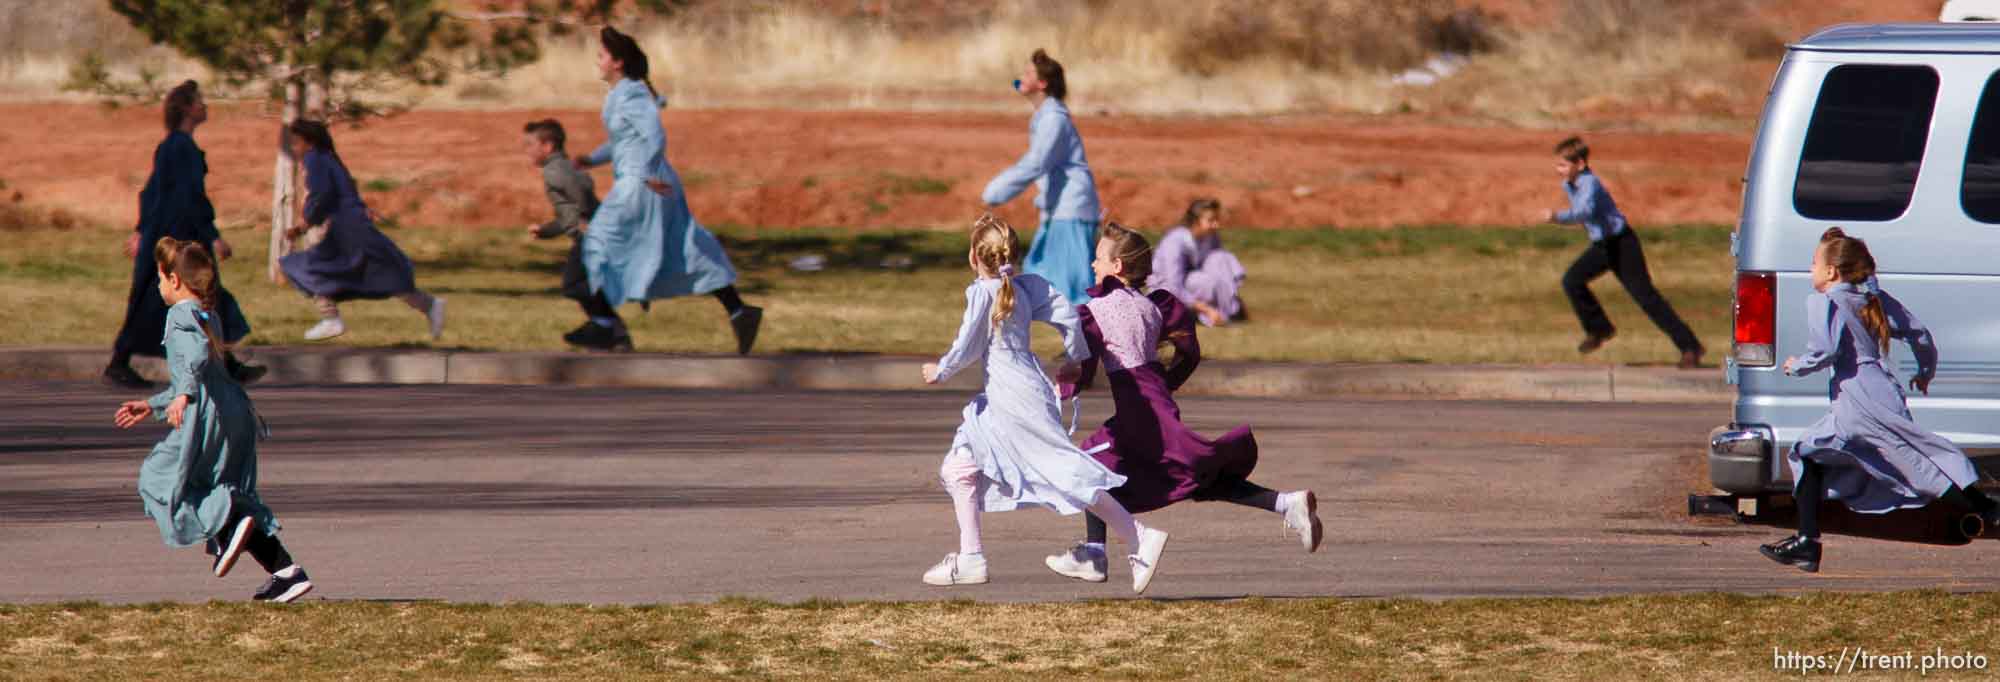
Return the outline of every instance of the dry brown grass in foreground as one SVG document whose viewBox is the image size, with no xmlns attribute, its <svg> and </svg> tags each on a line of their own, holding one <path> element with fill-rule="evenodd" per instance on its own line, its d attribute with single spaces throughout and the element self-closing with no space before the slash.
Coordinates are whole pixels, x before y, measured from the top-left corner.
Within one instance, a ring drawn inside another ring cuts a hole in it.
<svg viewBox="0 0 2000 682">
<path fill-rule="evenodd" d="M 106 606 L 83 604 L 0 606 L 0 675 L 12 679 L 584 679 L 753 677 L 863 679 L 933 679 L 946 674 L 1005 679 L 1049 679 L 1051 675 L 1125 679 L 1797 679 L 1801 670 L 1779 668 L 1775 655 L 1792 652 L 1833 662 L 1857 646 L 1875 654 L 1911 653 L 1910 666 L 1935 653 L 1978 656 L 1985 669 L 1932 670 L 1930 678 L 1961 679 L 1992 675 L 2000 596 L 1913 592 L 1762 597 L 1707 595 L 1564 599 L 1414 601 L 1321 599 L 1170 602 L 1122 601 L 1051 604 L 765 602 L 733 599 L 711 604 L 622 607 L 408 603 L 309 602 L 285 607 L 245 604 Z M 1864 677 L 1916 678 L 1921 671 L 1866 671 Z"/>
</svg>

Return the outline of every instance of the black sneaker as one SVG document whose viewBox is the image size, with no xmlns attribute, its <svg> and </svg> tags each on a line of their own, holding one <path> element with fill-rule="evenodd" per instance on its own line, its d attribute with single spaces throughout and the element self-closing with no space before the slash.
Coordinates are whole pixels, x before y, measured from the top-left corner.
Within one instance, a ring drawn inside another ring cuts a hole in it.
<svg viewBox="0 0 2000 682">
<path fill-rule="evenodd" d="M 233 519 L 231 523 L 226 524 L 223 532 L 212 541 L 215 550 L 213 567 L 214 575 L 219 578 L 226 576 L 243 553 L 248 540 L 255 529 L 255 522 L 253 518 L 245 516 Z"/>
<path fill-rule="evenodd" d="M 1805 572 L 1814 573 L 1818 571 L 1823 547 L 1818 540 L 1794 535 L 1777 542 L 1760 546 L 1760 553 L 1778 563 L 1794 566 Z"/>
<path fill-rule="evenodd" d="M 744 306 L 730 316 L 730 323 L 737 341 L 737 348 L 739 355 L 747 355 L 752 348 L 761 327 L 763 311 L 760 307 L 750 306 Z"/>
<path fill-rule="evenodd" d="M 626 352 L 632 350 L 632 342 L 628 333 L 588 322 L 584 327 L 565 335 L 564 340 L 569 344 L 591 350 Z"/>
<path fill-rule="evenodd" d="M 153 388 L 154 384 L 140 376 L 128 365 L 114 364 L 106 367 L 102 374 L 102 380 L 106 385 L 118 388 L 137 390 L 148 390 Z"/>
<path fill-rule="evenodd" d="M 289 603 L 310 592 L 314 588 L 305 571 L 296 566 L 290 568 L 296 572 L 292 577 L 286 578 L 273 574 L 253 596 L 253 600 L 280 603 Z"/>
</svg>

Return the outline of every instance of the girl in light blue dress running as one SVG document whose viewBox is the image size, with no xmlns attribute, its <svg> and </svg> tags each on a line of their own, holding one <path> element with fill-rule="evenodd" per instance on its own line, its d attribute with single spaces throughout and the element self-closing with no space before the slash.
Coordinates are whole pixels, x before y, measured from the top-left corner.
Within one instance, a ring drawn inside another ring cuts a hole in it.
<svg viewBox="0 0 2000 682">
<path fill-rule="evenodd" d="M 1041 50 L 1036 50 L 1014 87 L 1036 107 L 1030 122 L 1030 149 L 1014 164 L 992 179 L 981 194 L 987 206 L 998 206 L 1018 196 L 1031 183 L 1040 192 L 1035 202 L 1040 211 L 1040 224 L 1025 259 L 1025 273 L 1043 276 L 1074 305 L 1088 300 L 1087 290 L 1096 284 L 1089 265 L 1094 258 L 1100 215 L 1100 204 L 1084 146 L 1065 103 L 1068 94 L 1063 66 Z"/>
<path fill-rule="evenodd" d="M 1135 592 L 1143 593 L 1155 573 L 1168 533 L 1142 525 L 1107 492 L 1127 480 L 1076 448 L 1062 426 L 1056 392 L 1030 347 L 1030 323 L 1038 321 L 1056 327 L 1063 336 L 1066 357 L 1058 379 L 1074 382 L 1082 360 L 1089 356 L 1075 308 L 1048 280 L 1033 274 L 1016 274 L 1014 263 L 1020 248 L 1018 236 L 1008 224 L 988 215 L 975 222 L 968 261 L 978 278 L 966 288 L 967 307 L 953 347 L 937 362 L 923 365 L 924 380 L 938 384 L 984 360 L 984 390 L 963 409 L 963 419 L 939 473 L 953 501 L 960 532 L 959 551 L 951 553 L 924 575 L 925 583 L 942 586 L 985 583 L 989 579 L 979 532 L 979 515 L 982 510 L 1004 511 L 1023 506 L 1042 506 L 1067 515 L 1089 510 L 1103 520 L 1133 552 L 1128 558 Z"/>
<path fill-rule="evenodd" d="M 171 385 L 148 400 L 123 402 L 113 419 L 119 428 L 132 428 L 149 417 L 174 427 L 148 454 L 140 470 L 138 490 L 145 512 L 155 521 L 164 542 L 173 548 L 206 543 L 215 577 L 226 577 L 241 555 L 247 553 L 271 575 L 252 599 L 288 603 L 310 591 L 314 585 L 278 539 L 279 524 L 258 493 L 257 443 L 265 432 L 245 389 L 225 370 L 221 347 L 215 262 L 199 242 L 160 238 L 154 252 L 160 298 L 169 306 L 162 342 Z"/>
</svg>

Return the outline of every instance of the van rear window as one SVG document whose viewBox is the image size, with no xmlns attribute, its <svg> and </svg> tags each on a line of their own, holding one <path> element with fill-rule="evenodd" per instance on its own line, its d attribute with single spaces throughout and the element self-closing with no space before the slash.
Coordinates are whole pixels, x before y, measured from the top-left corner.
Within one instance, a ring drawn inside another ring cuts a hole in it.
<svg viewBox="0 0 2000 682">
<path fill-rule="evenodd" d="M 1939 85 L 1937 72 L 1924 66 L 1845 65 L 1832 69 L 1825 78 L 1809 123 L 1795 185 L 1794 204 L 1798 214 L 1811 219 L 1854 221 L 1889 221 L 1903 214 L 1909 206 L 1926 145 Z"/>
<path fill-rule="evenodd" d="M 2000 73 L 1996 73 L 1987 83 L 1980 100 L 1968 143 L 1967 156 L 1961 188 L 1961 200 L 1964 211 L 1972 219 L 1985 223 L 2000 223 Z"/>
</svg>

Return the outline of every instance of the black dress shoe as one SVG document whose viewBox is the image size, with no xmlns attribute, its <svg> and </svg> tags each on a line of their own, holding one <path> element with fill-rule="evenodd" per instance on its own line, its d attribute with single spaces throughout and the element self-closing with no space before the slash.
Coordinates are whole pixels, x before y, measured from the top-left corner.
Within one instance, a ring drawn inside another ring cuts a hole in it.
<svg viewBox="0 0 2000 682">
<path fill-rule="evenodd" d="M 137 390 L 144 390 L 153 388 L 154 384 L 140 376 L 128 365 L 113 364 L 106 367 L 102 375 L 102 381 L 107 385 L 118 388 Z"/>
<path fill-rule="evenodd" d="M 588 322 L 584 327 L 564 336 L 564 340 L 572 345 L 592 350 L 623 352 L 632 350 L 632 342 L 628 333 Z"/>
<path fill-rule="evenodd" d="M 1580 342 L 1577 348 L 1578 353 L 1588 354 L 1597 350 L 1614 337 L 1617 332 L 1613 331 L 1602 334 L 1588 334 L 1585 339 Z"/>
<path fill-rule="evenodd" d="M 737 348 L 739 355 L 747 355 L 753 347 L 761 327 L 763 309 L 755 306 L 744 306 L 730 316 L 731 327 L 737 341 Z"/>
<path fill-rule="evenodd" d="M 1678 369 L 1700 369 L 1702 358 L 1705 352 L 1703 349 L 1697 348 L 1697 349 L 1682 352 L 1680 359 L 1677 365 Z"/>
<path fill-rule="evenodd" d="M 1776 562 L 1797 567 L 1801 570 L 1810 573 L 1817 573 L 1821 559 L 1822 549 L 1819 540 L 1793 535 L 1777 542 L 1760 546 L 1760 553 Z"/>
<path fill-rule="evenodd" d="M 240 362 L 231 357 L 227 364 L 227 370 L 230 376 L 240 385 L 248 385 L 254 383 L 264 377 L 268 372 L 268 367 L 260 365 L 252 365 Z"/>
</svg>

